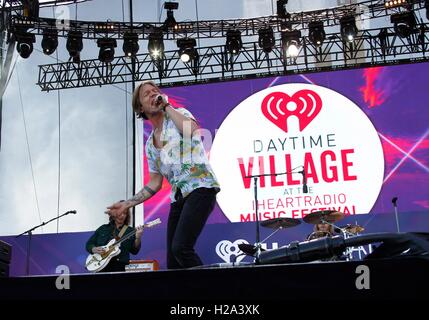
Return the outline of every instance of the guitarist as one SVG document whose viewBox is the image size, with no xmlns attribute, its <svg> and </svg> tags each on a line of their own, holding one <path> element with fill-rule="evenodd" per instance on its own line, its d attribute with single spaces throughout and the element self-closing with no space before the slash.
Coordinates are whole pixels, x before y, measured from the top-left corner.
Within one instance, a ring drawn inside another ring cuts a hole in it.
<svg viewBox="0 0 429 320">
<path fill-rule="evenodd" d="M 116 238 L 117 240 L 136 230 L 132 227 L 128 226 L 130 219 L 129 211 L 127 210 L 118 215 L 109 217 L 109 223 L 99 227 L 86 243 L 86 250 L 92 254 L 97 253 L 101 254 L 103 251 L 102 246 L 106 245 L 111 239 Z M 129 262 L 130 258 L 129 257 L 130 253 L 135 255 L 139 252 L 141 245 L 141 238 L 143 231 L 143 227 L 138 227 L 135 235 L 124 241 L 120 246 L 120 254 L 112 258 L 106 267 L 99 272 L 108 272 L 125 271 L 125 267 Z"/>
</svg>

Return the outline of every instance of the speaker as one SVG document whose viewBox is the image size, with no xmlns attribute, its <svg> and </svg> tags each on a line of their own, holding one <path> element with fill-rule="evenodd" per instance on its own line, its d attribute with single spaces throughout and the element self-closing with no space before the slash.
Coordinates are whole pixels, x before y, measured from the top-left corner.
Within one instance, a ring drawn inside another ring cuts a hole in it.
<svg viewBox="0 0 429 320">
<path fill-rule="evenodd" d="M 4 278 L 9 277 L 9 264 L 5 263 L 0 261 L 0 278 Z"/>
<path fill-rule="evenodd" d="M 12 249 L 11 245 L 7 243 L 0 240 L 0 262 L 5 262 L 3 263 L 9 264 L 11 260 L 11 257 Z"/>
</svg>

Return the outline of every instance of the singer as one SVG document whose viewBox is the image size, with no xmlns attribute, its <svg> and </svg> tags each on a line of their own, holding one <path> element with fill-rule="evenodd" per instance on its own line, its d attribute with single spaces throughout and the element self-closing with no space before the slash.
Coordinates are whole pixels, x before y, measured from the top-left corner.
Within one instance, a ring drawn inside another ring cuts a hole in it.
<svg viewBox="0 0 429 320">
<path fill-rule="evenodd" d="M 146 152 L 150 176 L 150 181 L 136 195 L 124 202 L 118 202 L 108 207 L 108 213 L 116 215 L 149 199 L 161 189 L 163 178 L 167 179 L 172 188 L 170 197 L 171 205 L 167 228 L 167 268 L 172 269 L 192 267 L 204 264 L 193 248 L 207 220 L 215 205 L 216 195 L 220 188 L 206 156 L 195 118 L 189 111 L 183 108 L 173 108 L 153 81 L 145 81 L 138 85 L 133 95 L 132 106 L 137 118 L 148 120 L 152 126 L 152 131 L 146 143 Z"/>
</svg>

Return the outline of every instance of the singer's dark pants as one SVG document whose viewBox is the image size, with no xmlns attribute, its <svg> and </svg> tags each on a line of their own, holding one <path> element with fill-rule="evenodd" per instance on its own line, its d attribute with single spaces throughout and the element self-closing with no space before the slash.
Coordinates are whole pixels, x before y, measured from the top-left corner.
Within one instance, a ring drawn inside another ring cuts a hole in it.
<svg viewBox="0 0 429 320">
<path fill-rule="evenodd" d="M 217 189 L 213 188 L 198 188 L 183 199 L 180 189 L 176 194 L 176 202 L 172 202 L 168 220 L 167 233 L 167 265 L 168 269 L 174 269 L 198 266 L 203 264 L 201 260 L 194 249 L 197 239 L 201 232 L 207 220 L 215 205 Z"/>
</svg>

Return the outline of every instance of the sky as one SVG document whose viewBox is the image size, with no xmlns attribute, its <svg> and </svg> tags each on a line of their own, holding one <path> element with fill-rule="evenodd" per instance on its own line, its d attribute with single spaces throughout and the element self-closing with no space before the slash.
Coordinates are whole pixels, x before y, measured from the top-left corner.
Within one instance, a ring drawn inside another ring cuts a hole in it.
<svg viewBox="0 0 429 320">
<path fill-rule="evenodd" d="M 39 229 L 35 233 L 92 231 L 107 220 L 104 211 L 106 206 L 121 199 L 129 198 L 132 168 L 130 137 L 132 118 L 130 98 L 131 84 L 124 84 L 44 92 L 37 85 L 39 65 L 69 60 L 64 39 L 60 39 L 57 52 L 50 56 L 43 55 L 40 46 L 41 37 L 37 37 L 32 55 L 27 59 L 23 59 L 15 52 L 12 62 L 13 70 L 3 98 L 3 105 L 0 159 L 0 235 L 15 235 L 70 210 L 76 210 L 78 215 L 70 215 Z M 275 7 L 275 0 L 179 0 L 179 9 L 175 14 L 176 20 L 204 20 L 259 17 L 272 14 Z M 76 5 L 54 8 L 44 8 L 39 12 L 42 17 L 63 17 L 67 14 L 79 20 L 128 21 L 128 0 L 92 0 Z M 165 13 L 161 8 L 163 1 L 155 0 L 138 1 L 134 0 L 134 21 L 151 22 L 165 19 Z M 287 7 L 290 12 L 295 12 L 336 6 L 350 1 L 290 1 Z M 95 41 L 85 41 L 81 59 L 92 59 L 97 57 L 98 51 Z M 137 177 L 142 177 L 142 169 L 139 165 L 136 172 Z M 122 44 L 118 43 L 117 55 L 121 55 Z M 142 219 L 141 205 L 138 210 L 138 219 Z M 140 43 L 141 52 L 146 51 L 146 46 Z"/>
</svg>

